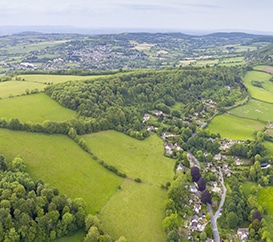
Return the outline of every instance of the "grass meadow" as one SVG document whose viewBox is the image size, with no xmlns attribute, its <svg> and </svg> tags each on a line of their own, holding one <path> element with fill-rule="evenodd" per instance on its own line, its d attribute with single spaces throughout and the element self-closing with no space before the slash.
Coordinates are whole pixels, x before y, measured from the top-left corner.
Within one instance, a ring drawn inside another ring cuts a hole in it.
<svg viewBox="0 0 273 242">
<path fill-rule="evenodd" d="M 269 121 L 273 122 L 273 111 L 272 113 L 273 108 L 273 104 L 263 102 L 255 100 L 251 100 L 246 104 L 244 105 L 233 109 L 229 111 L 229 113 L 240 117 L 254 119 L 268 122 Z"/>
<path fill-rule="evenodd" d="M 267 213 L 268 214 L 263 217 L 266 219 L 267 223 L 267 231 L 273 231 L 273 187 L 267 187 L 263 188 L 259 191 L 257 199 L 258 204 L 262 206 L 266 209 Z M 273 235 L 271 232 L 270 234 L 270 238 L 273 239 Z"/>
<path fill-rule="evenodd" d="M 135 183 L 134 181 L 126 180 L 122 185 L 120 190 L 113 196 L 103 208 L 99 216 L 103 224 L 104 228 L 114 239 L 118 239 L 122 235 L 126 237 L 129 241 L 140 242 L 147 241 L 151 242 L 166 241 L 166 236 L 162 228 L 162 221 L 164 217 L 164 201 L 166 198 L 166 192 L 157 187 L 141 183 Z"/>
<path fill-rule="evenodd" d="M 270 153 L 272 156 L 273 154 L 273 143 L 268 141 L 267 141 L 263 143 L 266 148 Z"/>
<path fill-rule="evenodd" d="M 268 80 L 273 76 L 269 74 L 264 72 L 258 71 L 248 71 L 243 80 L 244 83 L 248 89 L 249 95 L 253 98 L 263 101 L 273 103 L 273 94 L 272 96 L 273 90 L 273 83 Z M 257 87 L 252 85 L 252 81 L 258 81 L 262 83 L 262 89 L 261 87 Z"/>
<path fill-rule="evenodd" d="M 140 141 L 115 131 L 104 131 L 106 132 L 101 132 L 84 136 L 90 149 L 99 159 L 104 160 L 107 164 L 116 166 L 121 172 L 126 173 L 129 178 L 140 178 L 143 182 L 158 185 L 164 184 L 172 179 L 173 175 L 174 160 L 171 159 L 164 156 L 164 149 L 162 140 L 155 135 L 153 135 L 142 141 Z"/>
<path fill-rule="evenodd" d="M 11 80 L 13 81 L 0 82 L 0 99 L 5 98 L 12 97 L 25 94 L 27 89 L 30 91 L 35 89 L 42 90 L 46 87 L 46 85 L 42 83 L 30 82 L 19 81 Z"/>
<path fill-rule="evenodd" d="M 85 238 L 86 232 L 83 230 L 81 230 L 77 232 L 70 236 L 66 236 L 61 238 L 59 238 L 53 241 L 56 242 L 83 242 L 84 240 L 84 236 Z"/>
<path fill-rule="evenodd" d="M 241 118 L 226 114 L 222 114 L 224 115 L 219 115 L 214 118 L 209 124 L 206 129 L 207 130 L 212 133 L 218 134 L 216 133 L 218 133 L 223 137 L 236 140 L 253 140 L 254 138 L 254 131 L 261 130 L 266 126 L 262 123 L 258 121 L 253 120 L 249 120 Z"/>
<path fill-rule="evenodd" d="M 34 82 L 43 84 L 46 83 L 53 83 L 53 84 L 65 82 L 70 81 L 80 80 L 78 81 L 86 80 L 90 80 L 98 78 L 103 77 L 103 75 L 82 76 L 68 75 L 40 75 L 36 74 L 38 75 L 19 75 L 18 77 L 25 80 L 25 82 Z"/>
<path fill-rule="evenodd" d="M 160 188 L 160 185 L 165 183 L 173 178 L 173 172 L 174 160 L 164 157 L 164 153 L 163 144 L 159 137 L 153 135 L 142 141 L 137 140 L 116 131 L 106 131 L 84 136 L 88 145 L 93 153 L 108 164 L 114 165 L 122 172 L 126 173 L 129 178 L 125 180 L 121 187 L 101 210 L 100 217 L 104 226 L 106 231 L 116 239 L 123 234 L 129 241 L 165 241 L 166 237 L 161 224 L 163 219 L 164 201 L 166 198 L 166 192 Z M 143 183 L 136 183 L 130 178 L 140 178 Z"/>
<path fill-rule="evenodd" d="M 13 159 L 18 154 L 22 156 L 27 166 L 27 170 L 33 179 L 37 180 L 41 179 L 53 186 L 59 189 L 60 193 L 65 194 L 71 198 L 82 197 L 87 203 L 87 208 L 89 212 L 94 214 L 99 211 L 116 191 L 123 180 L 114 174 L 108 171 L 91 158 L 89 154 L 85 152 L 74 142 L 66 136 L 62 135 L 48 135 L 33 133 L 5 130 L 7 129 L 0 129 L 0 152 L 9 160 Z"/>
<path fill-rule="evenodd" d="M 35 94 L 5 99 L 0 100 L 0 107 L 1 105 L 0 114 L 0 118 L 5 118 L 8 120 L 12 118 L 18 118 L 22 122 L 28 122 L 26 121 L 35 122 L 42 122 L 46 120 L 57 121 L 64 121 L 76 118 L 77 114 L 75 111 L 63 107 L 44 93 L 38 93 L 40 94 Z"/>
</svg>

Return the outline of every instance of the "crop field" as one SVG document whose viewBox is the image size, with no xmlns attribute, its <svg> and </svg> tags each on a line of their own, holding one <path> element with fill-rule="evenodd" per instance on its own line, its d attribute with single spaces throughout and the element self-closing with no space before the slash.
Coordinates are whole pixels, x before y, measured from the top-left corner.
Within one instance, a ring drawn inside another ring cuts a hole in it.
<svg viewBox="0 0 273 242">
<path fill-rule="evenodd" d="M 273 231 L 273 187 L 265 187 L 267 188 L 262 188 L 259 192 L 257 200 L 259 205 L 260 205 L 266 208 L 267 213 L 268 214 L 264 216 L 266 220 L 267 224 L 267 231 Z M 271 235 L 271 239 L 273 239 L 273 235 L 271 232 L 270 237 Z"/>
<path fill-rule="evenodd" d="M 9 160 L 13 159 L 18 154 L 22 156 L 27 166 L 27 170 L 33 179 L 37 180 L 41 179 L 52 186 L 58 188 L 61 194 L 65 194 L 72 198 L 81 197 L 86 201 L 88 212 L 95 213 L 101 209 L 112 195 L 114 194 L 123 181 L 123 179 L 108 171 L 92 159 L 90 155 L 82 150 L 79 146 L 66 136 L 60 135 L 48 135 L 33 133 L 6 130 L 0 128 L 0 141 L 1 153 Z"/>
<path fill-rule="evenodd" d="M 13 81 L 0 82 L 0 98 L 6 98 L 20 95 L 25 94 L 27 89 L 30 91 L 35 89 L 42 90 L 46 87 L 46 85 L 42 83 L 29 82 L 19 81 L 11 80 Z"/>
<path fill-rule="evenodd" d="M 264 72 L 258 71 L 249 71 L 245 76 L 243 81 L 246 86 L 251 97 L 255 98 L 255 99 L 267 102 L 272 102 L 273 104 L 273 94 L 272 96 L 273 90 L 273 83 L 268 80 L 272 77 L 270 74 Z M 262 84 L 262 87 L 253 86 L 252 82 L 254 81 L 257 81 Z"/>
<path fill-rule="evenodd" d="M 17 97 L 5 99 L 0 100 L 0 107 L 1 105 L 0 113 L 0 117 L 8 120 L 12 118 L 18 118 L 21 122 L 25 122 L 29 121 L 34 122 L 42 122 L 46 120 L 57 121 L 64 121 L 72 119 L 77 116 L 76 112 L 69 109 L 63 107 L 55 101 L 43 93 L 38 93 L 40 94 L 35 94 Z"/>
<path fill-rule="evenodd" d="M 90 80 L 98 78 L 103 77 L 103 75 L 82 76 L 68 75 L 19 75 L 18 77 L 22 79 L 23 81 L 23 79 L 28 82 L 36 82 L 45 84 L 46 83 L 54 83 L 52 84 L 60 83 L 73 80 L 80 80 L 78 81 L 85 80 Z"/>
<path fill-rule="evenodd" d="M 272 113 L 273 108 L 273 104 L 262 102 L 255 100 L 250 100 L 247 104 L 233 109 L 229 111 L 229 113 L 240 117 L 253 119 L 260 120 L 268 122 L 269 121 L 273 122 L 273 111 Z"/>
<path fill-rule="evenodd" d="M 246 139 L 252 140 L 254 139 L 254 135 L 253 137 L 254 132 L 258 130 L 262 130 L 265 126 L 264 124 L 258 121 L 240 118 L 226 114 L 216 116 L 209 124 L 207 128 L 206 128 L 209 132 L 217 134 L 218 133 L 223 137 L 224 137 L 236 140 L 248 140 Z"/>
<path fill-rule="evenodd" d="M 107 131 L 105 132 L 101 132 L 84 136 L 90 149 L 99 159 L 104 160 L 108 165 L 113 165 L 122 172 L 127 174 L 128 177 L 133 178 L 140 178 L 143 182 L 151 183 L 159 186 L 172 179 L 173 175 L 174 160 L 168 158 L 163 155 L 164 151 L 163 143 L 160 138 L 154 135 L 142 141 L 137 140 L 118 132 L 112 131 Z"/>
<path fill-rule="evenodd" d="M 141 184 L 128 180 L 126 180 L 122 185 L 120 190 L 109 200 L 105 207 L 101 210 L 100 217 L 106 231 L 116 239 L 121 235 L 125 236 L 130 241 L 138 242 L 147 241 L 151 242 L 166 241 L 166 236 L 162 228 L 162 222 L 164 214 L 163 212 L 164 208 L 164 201 L 166 198 L 166 193 L 160 188 L 145 184 Z"/>
</svg>

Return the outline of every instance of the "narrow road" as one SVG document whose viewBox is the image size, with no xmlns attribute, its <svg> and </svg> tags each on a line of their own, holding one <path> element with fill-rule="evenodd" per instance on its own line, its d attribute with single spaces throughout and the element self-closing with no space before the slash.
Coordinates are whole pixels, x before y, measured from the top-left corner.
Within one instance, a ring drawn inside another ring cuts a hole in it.
<svg viewBox="0 0 273 242">
<path fill-rule="evenodd" d="M 190 167 L 197 166 L 199 169 L 200 171 L 200 163 L 199 162 L 193 155 L 190 151 L 187 151 L 187 157 L 190 162 Z"/>
<path fill-rule="evenodd" d="M 210 218 L 212 226 L 213 235 L 214 239 L 214 242 L 220 242 L 220 238 L 217 226 L 217 223 L 212 210 L 211 204 L 207 203 L 208 210 L 210 214 Z"/>
<path fill-rule="evenodd" d="M 226 191 L 227 191 L 226 187 L 224 183 L 224 180 L 221 168 L 219 167 L 220 180 L 222 187 L 222 191 L 223 191 L 220 203 L 218 209 L 215 214 L 215 216 L 216 222 L 219 217 L 220 217 L 220 212 L 222 211 L 220 211 L 224 204 L 226 196 Z"/>
</svg>

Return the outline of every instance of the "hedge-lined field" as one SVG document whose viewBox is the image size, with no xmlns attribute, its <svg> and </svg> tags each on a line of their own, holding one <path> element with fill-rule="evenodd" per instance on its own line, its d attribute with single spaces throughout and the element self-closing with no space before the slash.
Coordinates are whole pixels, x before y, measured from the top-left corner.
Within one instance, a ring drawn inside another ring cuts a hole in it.
<svg viewBox="0 0 273 242">
<path fill-rule="evenodd" d="M 273 76 L 269 74 L 264 72 L 258 71 L 248 71 L 243 80 L 244 83 L 248 89 L 249 94 L 251 97 L 262 101 L 269 102 L 273 103 L 273 94 L 272 96 L 273 90 L 273 82 L 268 81 Z M 253 85 L 253 81 L 259 82 L 262 86 L 263 87 L 258 87 Z"/>
<path fill-rule="evenodd" d="M 55 121 L 64 121 L 76 118 L 77 115 L 76 112 L 69 109 L 63 107 L 55 101 L 43 93 L 38 93 L 40 94 L 35 94 L 17 97 L 5 99 L 0 100 L 0 107 L 1 105 L 0 114 L 0 118 L 5 118 L 8 120 L 12 118 L 18 118 L 22 122 L 28 122 L 26 121 L 35 122 L 42 122 L 46 120 Z"/>
<path fill-rule="evenodd" d="M 11 80 L 13 81 L 0 82 L 0 98 L 5 98 L 12 97 L 20 95 L 26 94 L 27 91 L 31 92 L 31 91 L 36 89 L 39 90 L 39 91 L 44 89 L 47 85 L 46 85 L 42 83 L 29 82 L 19 81 Z"/>
<path fill-rule="evenodd" d="M 272 113 L 273 108 L 273 104 L 263 102 L 255 100 L 250 100 L 247 104 L 236 108 L 229 111 L 230 115 L 231 114 L 245 118 L 247 118 L 259 120 L 267 122 L 270 121 L 272 122 L 273 120 L 273 111 Z"/>
<path fill-rule="evenodd" d="M 35 181 L 41 179 L 46 183 L 59 189 L 60 192 L 72 198 L 81 197 L 86 201 L 87 205 L 88 211 L 94 214 L 102 208 L 111 196 L 115 193 L 119 186 L 124 180 L 108 171 L 92 159 L 90 155 L 82 150 L 79 146 L 66 136 L 62 135 L 48 135 L 0 129 L 0 151 L 8 160 L 12 159 L 18 154 L 22 156 L 27 166 L 27 170 Z"/>
<path fill-rule="evenodd" d="M 162 225 L 162 221 L 164 217 L 164 201 L 166 198 L 166 192 L 160 188 L 151 185 L 135 183 L 134 181 L 126 180 L 122 185 L 120 190 L 113 196 L 102 210 L 99 216 L 103 224 L 105 231 L 109 232 L 113 238 L 118 239 L 120 235 L 124 235 L 129 241 L 140 242 L 147 241 L 151 242 L 166 241 L 166 235 L 163 230 Z"/>
<path fill-rule="evenodd" d="M 206 128 L 209 132 L 217 134 L 218 133 L 223 137 L 224 137 L 236 140 L 253 140 L 254 138 L 254 132 L 258 130 L 262 130 L 265 126 L 266 125 L 258 121 L 241 118 L 226 114 L 216 116 L 209 124 L 207 128 Z"/>
<path fill-rule="evenodd" d="M 115 131 L 108 131 L 104 132 L 101 132 L 84 136 L 91 151 L 100 159 L 105 161 L 109 165 L 113 165 L 120 171 L 127 174 L 128 177 L 135 178 L 139 178 L 144 182 L 152 183 L 159 186 L 171 180 L 173 175 L 174 160 L 171 159 L 164 156 L 164 149 L 162 140 L 158 136 L 154 135 L 142 141 L 130 137 Z"/>
<path fill-rule="evenodd" d="M 25 80 L 27 82 L 36 82 L 44 84 L 44 83 L 48 84 L 48 83 L 52 84 L 60 83 L 68 81 L 72 81 L 79 80 L 79 81 L 84 80 L 88 80 L 95 79 L 103 76 L 101 75 L 84 76 L 68 75 L 51 75 L 35 74 L 33 75 L 19 75 L 18 77 Z"/>
</svg>

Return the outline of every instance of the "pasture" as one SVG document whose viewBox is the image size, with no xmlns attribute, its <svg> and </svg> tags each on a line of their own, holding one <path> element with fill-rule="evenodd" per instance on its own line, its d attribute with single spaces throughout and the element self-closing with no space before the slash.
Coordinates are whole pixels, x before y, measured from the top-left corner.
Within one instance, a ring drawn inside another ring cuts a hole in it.
<svg viewBox="0 0 273 242">
<path fill-rule="evenodd" d="M 264 207 L 267 212 L 267 214 L 263 217 L 266 219 L 267 225 L 267 231 L 273 231 L 273 187 L 267 187 L 263 188 L 259 191 L 257 199 L 258 204 Z M 273 239 L 273 235 L 271 232 L 270 237 L 272 239 Z"/>
<path fill-rule="evenodd" d="M 273 103 L 273 94 L 272 96 L 273 90 L 273 83 L 268 80 L 272 77 L 270 74 L 264 72 L 258 71 L 248 71 L 243 80 L 244 83 L 248 89 L 249 95 L 253 98 L 263 101 Z M 258 87 L 253 85 L 252 83 L 253 81 L 257 81 L 262 84 L 262 87 Z"/>
<path fill-rule="evenodd" d="M 273 114 L 272 112 L 273 108 L 273 104 L 262 102 L 255 100 L 250 100 L 248 103 L 242 106 L 240 106 L 229 111 L 228 113 L 245 118 L 247 118 L 259 120 L 268 122 L 271 121 L 272 123 L 273 119 Z"/>
<path fill-rule="evenodd" d="M 90 80 L 102 77 L 105 75 L 99 75 L 85 76 L 67 75 L 40 75 L 36 74 L 34 75 L 19 75 L 18 78 L 22 78 L 21 79 L 26 81 L 27 82 L 32 82 L 44 84 L 51 83 L 55 84 L 69 81 L 73 81 L 77 80 L 79 81 L 86 80 Z"/>
<path fill-rule="evenodd" d="M 112 165 L 122 172 L 127 174 L 128 177 L 133 178 L 140 178 L 145 183 L 151 183 L 159 186 L 171 180 L 174 174 L 173 169 L 175 161 L 164 156 L 164 149 L 162 140 L 155 135 L 153 135 L 142 141 L 140 141 L 115 131 L 107 131 L 86 135 L 84 136 L 90 149 L 99 159 L 104 160 L 107 164 Z"/>
<path fill-rule="evenodd" d="M 147 241 L 151 242 L 166 241 L 166 236 L 162 228 L 162 221 L 164 217 L 164 201 L 166 198 L 166 192 L 160 188 L 151 185 L 135 183 L 135 181 L 125 180 L 121 187 L 121 189 L 117 192 L 114 195 L 102 209 L 99 216 L 103 224 L 104 229 L 115 239 L 117 239 L 122 235 L 126 237 L 130 241 L 138 242 Z"/>
<path fill-rule="evenodd" d="M 0 82 L 0 99 L 5 98 L 12 97 L 25 94 L 26 93 L 26 89 L 30 91 L 35 89 L 42 90 L 46 87 L 46 85 L 42 83 L 28 82 L 12 80 L 13 81 Z"/>
<path fill-rule="evenodd" d="M 253 135 L 255 131 L 263 129 L 265 125 L 262 123 L 258 121 L 245 119 L 226 114 L 222 114 L 224 115 L 219 115 L 214 118 L 208 125 L 206 129 L 210 132 L 215 134 L 219 133 L 222 137 L 224 137 L 235 140 L 252 140 L 254 139 L 254 135 Z"/>
<path fill-rule="evenodd" d="M 95 213 L 99 211 L 116 191 L 124 180 L 104 168 L 91 158 L 89 154 L 85 152 L 73 141 L 66 136 L 62 135 L 49 135 L 16 131 L 12 131 L 4 129 L 0 129 L 0 152 L 9 160 L 13 159 L 18 154 L 22 156 L 27 166 L 27 170 L 33 179 L 37 180 L 41 179 L 52 186 L 58 188 L 61 194 L 65 194 L 72 198 L 81 197 L 86 201 L 88 213 Z"/>
<path fill-rule="evenodd" d="M 272 156 L 273 154 L 273 143 L 268 141 L 267 141 L 263 143 L 265 147 L 270 153 Z"/>
<path fill-rule="evenodd" d="M 76 118 L 77 114 L 75 111 L 62 107 L 60 104 L 53 100 L 44 93 L 38 93 L 40 94 L 35 94 L 17 97 L 5 99 L 0 100 L 0 107 L 1 105 L 0 114 L 0 118 L 5 118 L 8 120 L 12 118 L 18 118 L 22 122 L 27 122 L 27 121 L 40 123 L 46 120 L 55 121 L 63 121 L 70 120 Z"/>
</svg>

